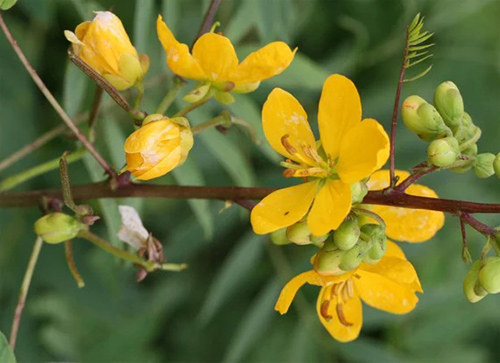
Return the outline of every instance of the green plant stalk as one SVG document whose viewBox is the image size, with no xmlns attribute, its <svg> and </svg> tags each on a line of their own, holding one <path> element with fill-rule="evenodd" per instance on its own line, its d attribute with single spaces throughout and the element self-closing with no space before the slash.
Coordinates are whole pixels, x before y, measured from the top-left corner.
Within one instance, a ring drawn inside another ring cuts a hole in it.
<svg viewBox="0 0 500 363">
<path fill-rule="evenodd" d="M 6 191 L 11 189 L 33 178 L 48 172 L 55 170 L 59 168 L 59 164 L 60 158 L 56 158 L 31 168 L 9 177 L 0 182 L 0 192 Z M 86 149 L 80 149 L 68 156 L 67 159 L 68 164 L 76 161 L 80 159 L 84 156 L 87 151 Z"/>
<path fill-rule="evenodd" d="M 161 101 L 157 108 L 156 113 L 163 114 L 165 113 L 172 104 L 180 91 L 185 85 L 185 82 L 182 81 L 176 77 L 174 77 L 173 86 L 167 93 Z"/>
<path fill-rule="evenodd" d="M 173 117 L 182 117 L 186 115 L 193 110 L 201 106 L 206 103 L 211 99 L 211 96 L 210 91 L 206 96 L 199 101 L 191 104 L 186 107 L 175 114 Z"/>
<path fill-rule="evenodd" d="M 480 128 L 478 127 L 476 127 L 476 131 L 472 138 L 461 144 L 459 148 L 460 151 L 463 151 L 475 144 L 479 139 L 481 136 L 482 132 Z"/>
<path fill-rule="evenodd" d="M 43 243 L 42 238 L 38 237 L 37 238 L 34 245 L 23 280 L 20 291 L 17 305 L 15 311 L 14 317 L 11 329 L 9 343 L 11 348 L 14 349 L 16 342 L 19 325 L 22 314 L 34 271 Z"/>
<path fill-rule="evenodd" d="M 352 208 L 352 212 L 356 213 L 356 214 L 365 216 L 373 219 L 377 221 L 380 225 L 384 227 L 385 230 L 386 226 L 386 225 L 384 220 L 377 214 L 369 210 L 362 208 Z"/>
<path fill-rule="evenodd" d="M 143 97 L 144 93 L 144 87 L 142 82 L 140 82 L 135 85 L 135 87 L 138 91 L 134 105 L 134 110 L 139 110 Z"/>
<path fill-rule="evenodd" d="M 82 288 L 85 286 L 85 282 L 84 282 L 82 277 L 78 271 L 74 260 L 71 245 L 71 241 L 69 240 L 65 242 L 65 255 L 69 270 L 77 283 L 78 288 Z"/>
<path fill-rule="evenodd" d="M 226 114 L 223 114 L 194 127 L 191 129 L 193 134 L 197 134 L 202 132 L 208 129 L 216 127 L 220 125 L 221 125 L 227 128 L 231 126 L 231 121 L 230 117 Z"/>
</svg>

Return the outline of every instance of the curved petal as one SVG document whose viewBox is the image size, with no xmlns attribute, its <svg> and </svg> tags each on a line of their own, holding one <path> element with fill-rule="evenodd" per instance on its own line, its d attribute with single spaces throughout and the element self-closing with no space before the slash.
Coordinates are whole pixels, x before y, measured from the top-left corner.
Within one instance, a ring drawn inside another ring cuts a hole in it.
<svg viewBox="0 0 500 363">
<path fill-rule="evenodd" d="M 156 165 L 149 169 L 139 175 L 136 175 L 136 179 L 141 180 L 148 180 L 156 178 L 164 175 L 172 170 L 179 165 L 181 157 L 181 147 L 179 146 L 174 149 Z"/>
<path fill-rule="evenodd" d="M 167 59 L 167 63 L 172 72 L 180 76 L 192 79 L 200 80 L 208 78 L 198 63 L 189 52 L 188 46 L 177 41 L 172 33 L 163 20 L 161 15 L 159 15 L 157 21 L 157 31 L 159 39 L 166 53 Z"/>
<path fill-rule="evenodd" d="M 305 154 L 302 148 L 303 146 L 310 147 L 316 150 L 316 142 L 308 121 L 306 112 L 298 101 L 289 93 L 279 88 L 275 88 L 269 95 L 263 107 L 262 114 L 263 129 L 266 137 L 273 149 L 282 155 L 299 163 L 305 160 L 310 165 L 316 165 L 316 163 Z M 287 134 L 286 141 L 297 153 L 292 154 L 287 151 L 283 145 L 282 140 Z"/>
<path fill-rule="evenodd" d="M 251 215 L 251 222 L 254 232 L 258 234 L 266 234 L 291 225 L 303 218 L 308 211 L 316 194 L 318 183 L 317 181 L 310 182 L 278 190 L 272 193 L 259 202 L 252 210 Z"/>
<path fill-rule="evenodd" d="M 403 251 L 400 246 L 399 246 L 395 243 L 389 240 L 387 240 L 387 249 L 385 255 L 385 256 L 390 257 L 394 257 L 399 258 L 404 260 L 408 260 L 407 259 Z"/>
<path fill-rule="evenodd" d="M 311 270 L 298 275 L 293 278 L 284 286 L 276 303 L 275 308 L 276 311 L 280 312 L 281 315 L 286 314 L 298 290 L 306 283 L 321 286 L 322 284 L 322 280 L 320 276 L 313 270 Z"/>
<path fill-rule="evenodd" d="M 410 209 L 395 207 L 371 205 L 370 209 L 382 217 L 385 221 L 387 226 L 386 233 L 389 238 L 401 241 L 405 241 L 415 243 L 426 241 L 430 239 L 443 227 L 445 218 L 444 213 L 436 211 L 432 211 L 419 209 Z M 373 174 L 367 184 L 370 190 L 383 189 L 389 185 L 389 170 L 382 170 Z M 407 194 L 418 196 L 423 196 L 433 198 L 439 197 L 433 190 L 425 186 L 417 184 L 412 184 L 406 191 Z M 399 176 L 399 183 L 407 178 L 409 173 L 402 171 L 396 171 L 396 175 Z"/>
<path fill-rule="evenodd" d="M 330 300 L 332 285 L 329 286 L 322 288 L 317 301 L 317 311 L 320 321 L 334 339 L 341 342 L 348 342 L 356 339 L 359 335 L 362 325 L 363 320 L 362 315 L 362 305 L 360 300 L 356 293 L 353 297 L 344 302 L 340 301 L 337 296 Z"/>
<path fill-rule="evenodd" d="M 339 155 L 341 142 L 347 132 L 361 122 L 361 103 L 359 95 L 353 82 L 346 77 L 338 74 L 334 74 L 327 78 L 323 86 L 322 92 L 319 104 L 318 118 L 319 128 L 322 144 L 326 153 L 334 161 Z"/>
<path fill-rule="evenodd" d="M 336 169 L 339 175 L 340 179 L 347 183 L 353 183 L 361 180 L 365 178 L 385 164 L 389 156 L 389 150 L 390 144 L 388 136 L 382 126 L 375 119 L 365 119 L 359 124 L 348 131 L 346 135 L 342 138 L 339 159 Z"/>
<path fill-rule="evenodd" d="M 159 141 L 173 139 L 180 137 L 180 130 L 178 126 L 169 120 L 161 120 L 148 123 L 131 134 L 126 140 L 124 146 L 125 153 L 130 153 L 143 152 L 152 149 Z"/>
<path fill-rule="evenodd" d="M 254 52 L 249 55 L 243 60 L 230 77 L 230 80 L 236 84 L 253 83 L 266 79 L 279 74 L 289 66 L 292 61 L 296 51 L 296 48 L 293 52 L 285 42 L 273 42 Z"/>
<path fill-rule="evenodd" d="M 327 180 L 324 186 L 321 187 L 315 199 L 307 220 L 308 225 L 312 233 L 316 236 L 322 236 L 333 230 L 337 229 L 349 212 L 351 208 L 351 190 L 350 185 L 346 184 L 339 180 Z"/>
<path fill-rule="evenodd" d="M 228 38 L 218 34 L 212 33 L 205 33 L 195 43 L 192 50 L 193 56 L 201 67 L 206 75 L 211 81 L 218 82 L 222 82 L 229 81 L 229 75 L 235 70 L 238 65 L 238 59 L 236 53 L 232 44 Z"/>
<path fill-rule="evenodd" d="M 418 299 L 413 288 L 405 284 L 400 284 L 384 276 L 380 275 L 360 269 L 357 272 L 360 278 L 354 281 L 360 297 L 365 303 L 377 309 L 396 314 L 405 314 L 414 309 L 418 301 Z"/>
</svg>

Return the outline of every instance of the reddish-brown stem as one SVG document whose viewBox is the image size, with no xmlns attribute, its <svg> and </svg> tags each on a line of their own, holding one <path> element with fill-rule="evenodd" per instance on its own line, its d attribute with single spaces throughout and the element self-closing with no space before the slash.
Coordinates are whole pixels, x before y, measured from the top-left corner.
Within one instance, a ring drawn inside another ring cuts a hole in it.
<svg viewBox="0 0 500 363">
<path fill-rule="evenodd" d="M 0 14 L 0 27 L 3 31 L 12 47 L 26 69 L 37 86 L 47 99 L 51 105 L 68 127 L 75 135 L 84 146 L 94 157 L 98 162 L 111 177 L 115 177 L 115 172 L 107 163 L 84 135 L 76 126 L 71 119 L 63 109 L 55 98 L 45 85 L 35 70 L 31 65 L 20 48 L 16 41 L 13 37 L 4 21 L 2 14 Z"/>
<path fill-rule="evenodd" d="M 490 236 L 494 235 L 497 231 L 496 232 L 495 228 L 489 226 L 479 221 L 473 217 L 470 213 L 474 213 L 473 212 L 469 212 L 461 211 L 458 215 L 460 219 L 468 224 L 475 229 L 481 233 L 486 236 Z"/>
<path fill-rule="evenodd" d="M 194 41 L 195 42 L 200 36 L 209 31 L 214 21 L 215 15 L 217 11 L 222 0 L 211 0 L 210 4 L 206 12 L 203 20 L 196 37 Z"/>
<path fill-rule="evenodd" d="M 398 185 L 394 188 L 399 192 L 404 192 L 408 187 L 416 182 L 422 177 L 435 171 L 440 168 L 433 165 L 426 167 L 418 170 L 414 172 L 404 180 Z"/>
</svg>

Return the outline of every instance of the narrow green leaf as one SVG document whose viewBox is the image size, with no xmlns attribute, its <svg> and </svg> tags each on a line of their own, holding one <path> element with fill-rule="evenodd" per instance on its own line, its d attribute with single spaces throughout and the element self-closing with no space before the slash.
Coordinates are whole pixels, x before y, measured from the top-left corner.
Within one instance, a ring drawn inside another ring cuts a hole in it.
<svg viewBox="0 0 500 363">
<path fill-rule="evenodd" d="M 410 31 L 415 29 L 414 28 L 420 23 L 420 13 L 417 13 L 415 17 L 414 17 L 412 21 L 409 25 L 408 28 Z"/>
<path fill-rule="evenodd" d="M 434 35 L 434 33 L 424 32 L 416 38 L 411 40 L 410 40 L 409 44 L 410 46 L 414 46 L 420 44 L 424 42 L 430 38 Z"/>
<path fill-rule="evenodd" d="M 150 36 L 152 24 L 156 24 L 154 14 L 154 0 L 142 0 L 136 2 L 134 24 L 134 45 L 138 51 L 143 53 L 148 51 L 148 45 L 149 41 L 152 37 Z"/>
<path fill-rule="evenodd" d="M 16 4 L 17 0 L 0 0 L 0 9 L 3 10 L 7 10 L 14 6 Z"/>
<path fill-rule="evenodd" d="M 80 69 L 70 62 L 67 62 L 64 78 L 63 89 L 63 100 L 62 105 L 63 107 L 70 117 L 74 117 L 82 108 L 82 104 L 85 98 L 88 84 L 87 77 Z"/>
<path fill-rule="evenodd" d="M 413 77 L 408 79 L 404 79 L 403 82 L 411 82 L 416 80 L 424 76 L 431 70 L 432 66 L 431 64 L 428 68 L 419 74 Z"/>
<path fill-rule="evenodd" d="M 413 62 L 410 62 L 409 66 L 407 68 L 414 66 L 420 63 L 433 56 L 433 54 L 428 54 L 428 55 Z"/>
<path fill-rule="evenodd" d="M 424 23 L 423 24 L 423 20 L 418 21 L 420 22 L 412 29 L 409 29 L 408 34 L 408 38 L 410 39 L 416 36 L 418 36 L 419 33 L 423 27 Z"/>
<path fill-rule="evenodd" d="M 229 24 L 225 30 L 225 35 L 230 38 L 233 43 L 236 44 L 244 37 L 253 26 L 259 23 L 261 15 L 261 13 L 258 8 L 255 4 L 255 0 L 244 0 L 242 4 L 238 8 L 236 13 L 231 19 Z"/>
<path fill-rule="evenodd" d="M 421 46 L 410 46 L 409 49 L 411 51 L 418 51 L 426 49 L 431 47 L 435 45 L 435 43 L 430 43 L 432 44 L 429 44 Z"/>
<path fill-rule="evenodd" d="M 0 362 L 5 363 L 15 363 L 16 361 L 14 354 L 6 338 L 2 332 L 0 332 Z"/>
<path fill-rule="evenodd" d="M 162 2 L 162 13 L 163 19 L 167 24 L 169 28 L 173 34 L 177 34 L 177 25 L 180 19 L 180 1 L 164 0 Z"/>
</svg>

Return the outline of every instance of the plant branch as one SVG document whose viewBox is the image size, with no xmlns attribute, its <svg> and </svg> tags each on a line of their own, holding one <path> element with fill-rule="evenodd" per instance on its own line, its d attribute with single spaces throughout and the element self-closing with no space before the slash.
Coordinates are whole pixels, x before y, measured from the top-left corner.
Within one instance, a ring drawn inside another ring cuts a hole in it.
<svg viewBox="0 0 500 363">
<path fill-rule="evenodd" d="M 160 103 L 157 108 L 156 113 L 163 114 L 165 113 L 174 101 L 177 95 L 181 89 L 185 86 L 185 82 L 176 77 L 173 77 L 173 85 L 172 87 L 167 93 Z"/>
<path fill-rule="evenodd" d="M 78 288 L 83 288 L 85 285 L 84 281 L 77 268 L 73 257 L 71 242 L 70 240 L 69 240 L 64 243 L 65 245 L 65 255 L 68 266 L 69 269 L 77 284 Z"/>
<path fill-rule="evenodd" d="M 193 43 L 197 40 L 200 36 L 209 31 L 214 21 L 215 15 L 217 11 L 222 0 L 211 0 L 210 4 L 206 12 L 196 37 Z"/>
<path fill-rule="evenodd" d="M 489 226 L 479 221 L 473 217 L 470 213 L 474 213 L 472 212 L 461 211 L 458 213 L 456 213 L 462 221 L 463 221 L 468 224 L 479 232 L 486 236 L 492 236 L 496 233 L 499 232 L 494 228 Z"/>
</svg>

